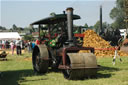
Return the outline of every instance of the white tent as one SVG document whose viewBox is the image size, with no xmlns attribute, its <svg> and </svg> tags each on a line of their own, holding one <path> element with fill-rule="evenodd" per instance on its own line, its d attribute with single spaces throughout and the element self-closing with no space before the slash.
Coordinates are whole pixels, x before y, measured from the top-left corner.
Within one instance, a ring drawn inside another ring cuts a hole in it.
<svg viewBox="0 0 128 85">
<path fill-rule="evenodd" d="M 21 39 L 20 34 L 19 36 L 18 32 L 0 32 L 0 40 L 15 40 L 19 38 Z"/>
</svg>

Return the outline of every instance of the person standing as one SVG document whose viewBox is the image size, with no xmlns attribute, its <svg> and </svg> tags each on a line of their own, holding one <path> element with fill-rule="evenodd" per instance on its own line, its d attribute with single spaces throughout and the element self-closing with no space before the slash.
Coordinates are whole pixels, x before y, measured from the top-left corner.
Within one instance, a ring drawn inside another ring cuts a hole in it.
<svg viewBox="0 0 128 85">
<path fill-rule="evenodd" d="M 0 49 L 2 49 L 2 40 L 0 40 Z"/>
<path fill-rule="evenodd" d="M 5 49 L 5 40 L 2 40 L 2 49 Z"/>
<path fill-rule="evenodd" d="M 40 43 L 39 39 L 37 39 L 35 43 L 37 45 L 41 44 Z"/>
<path fill-rule="evenodd" d="M 14 50 L 15 46 L 13 41 L 11 41 L 10 46 L 11 46 L 12 56 L 14 54 Z"/>
<path fill-rule="evenodd" d="M 17 41 L 16 39 L 16 49 L 17 55 L 21 55 L 21 44 L 22 44 L 20 39 L 19 37 Z"/>
<path fill-rule="evenodd" d="M 35 46 L 35 42 L 33 40 L 32 45 L 32 52 Z"/>
<path fill-rule="evenodd" d="M 28 52 L 31 52 L 32 50 L 32 42 L 28 40 L 27 44 Z"/>
</svg>

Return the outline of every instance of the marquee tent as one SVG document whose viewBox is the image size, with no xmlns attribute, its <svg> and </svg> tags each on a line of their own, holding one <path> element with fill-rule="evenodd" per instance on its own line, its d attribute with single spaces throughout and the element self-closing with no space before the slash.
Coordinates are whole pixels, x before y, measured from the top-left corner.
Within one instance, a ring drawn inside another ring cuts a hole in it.
<svg viewBox="0 0 128 85">
<path fill-rule="evenodd" d="M 18 32 L 0 32 L 0 40 L 15 40 L 19 38 L 21 39 L 20 34 L 19 36 Z"/>
</svg>

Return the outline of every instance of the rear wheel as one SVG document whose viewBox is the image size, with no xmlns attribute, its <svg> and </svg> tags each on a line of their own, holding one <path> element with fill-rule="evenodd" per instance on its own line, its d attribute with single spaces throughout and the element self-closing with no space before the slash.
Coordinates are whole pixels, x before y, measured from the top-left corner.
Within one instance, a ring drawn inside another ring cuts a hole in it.
<svg viewBox="0 0 128 85">
<path fill-rule="evenodd" d="M 46 73 L 48 69 L 49 61 L 47 60 L 42 59 L 45 57 L 43 57 L 44 56 L 48 56 L 47 53 L 48 52 L 43 53 L 43 56 L 41 52 L 43 51 L 41 50 L 42 48 L 38 47 L 39 46 L 36 46 L 33 51 L 32 60 L 33 64 L 33 68 L 35 72 L 40 73 Z M 44 48 L 43 49 L 44 51 L 44 49 L 47 50 L 47 48 Z"/>
</svg>

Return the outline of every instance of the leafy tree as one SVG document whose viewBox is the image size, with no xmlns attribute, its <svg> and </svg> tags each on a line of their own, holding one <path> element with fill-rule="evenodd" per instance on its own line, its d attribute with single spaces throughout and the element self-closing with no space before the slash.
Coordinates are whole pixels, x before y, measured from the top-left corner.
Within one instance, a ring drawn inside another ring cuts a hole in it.
<svg viewBox="0 0 128 85">
<path fill-rule="evenodd" d="M 100 27 L 100 21 L 97 21 L 95 25 L 94 26 L 95 31 L 98 33 L 100 33 L 101 32 Z M 110 26 L 107 22 L 103 22 L 102 25 L 103 32 L 106 28 L 110 28 Z"/>
<path fill-rule="evenodd" d="M 30 32 L 35 32 L 35 29 L 31 24 L 28 28 L 29 31 L 30 29 Z"/>
<path fill-rule="evenodd" d="M 6 30 L 6 28 L 1 26 L 0 25 L 0 30 Z"/>
<path fill-rule="evenodd" d="M 16 25 L 14 23 L 12 27 L 13 30 L 17 30 L 18 29 Z"/>
<path fill-rule="evenodd" d="M 88 28 L 88 24 L 86 22 L 84 26 L 87 28 Z"/>
<path fill-rule="evenodd" d="M 110 13 L 110 17 L 115 21 L 111 24 L 112 28 L 119 29 L 123 29 L 127 26 L 125 26 L 124 17 L 125 19 L 124 7 L 123 2 L 124 4 L 124 0 L 117 0 L 116 3 L 116 7 L 113 8 Z"/>
<path fill-rule="evenodd" d="M 32 35 L 26 35 L 22 38 L 25 40 L 33 40 L 33 39 Z"/>
<path fill-rule="evenodd" d="M 40 32 L 40 36 L 43 36 L 47 33 L 45 31 L 41 30 Z"/>
<path fill-rule="evenodd" d="M 100 21 L 97 21 L 95 25 L 94 24 L 94 28 L 97 34 L 98 32 L 99 34 L 100 25 Z"/>
<path fill-rule="evenodd" d="M 89 29 L 94 29 L 94 26 L 89 26 Z"/>
<path fill-rule="evenodd" d="M 57 13 L 54 12 L 50 13 L 50 16 L 55 16 L 56 14 Z"/>
</svg>

